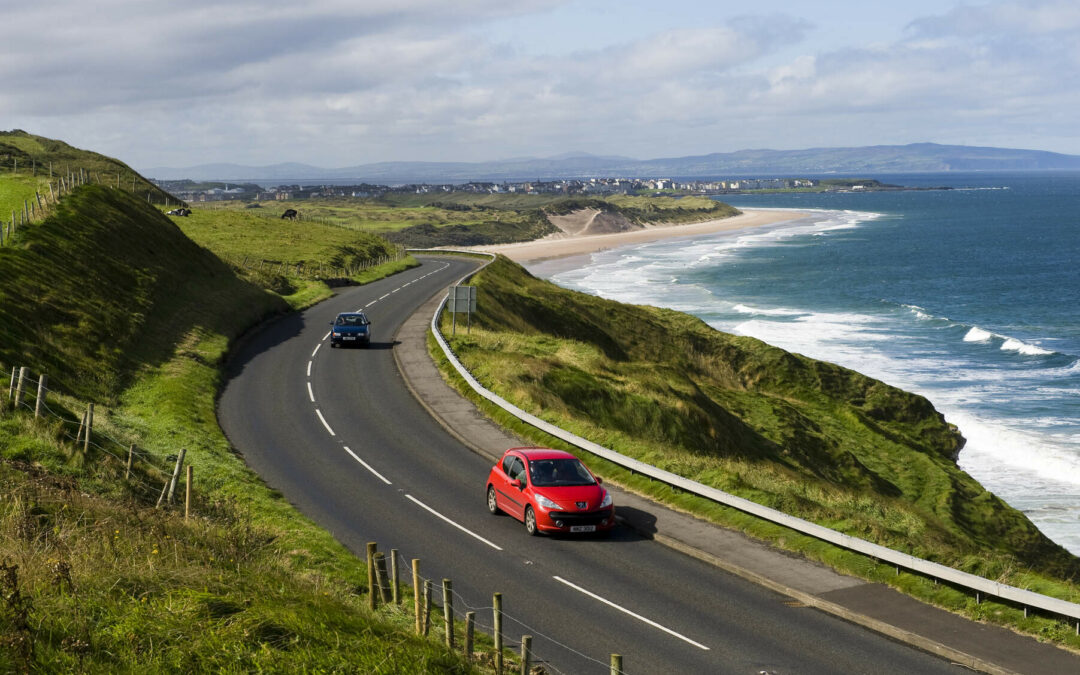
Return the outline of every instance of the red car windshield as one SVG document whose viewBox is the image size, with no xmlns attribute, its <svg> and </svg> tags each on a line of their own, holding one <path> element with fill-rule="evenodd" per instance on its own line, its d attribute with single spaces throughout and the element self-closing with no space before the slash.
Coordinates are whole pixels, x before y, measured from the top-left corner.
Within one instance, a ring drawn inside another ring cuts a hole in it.
<svg viewBox="0 0 1080 675">
<path fill-rule="evenodd" d="M 530 478 L 533 485 L 539 487 L 595 485 L 595 480 L 583 464 L 575 458 L 560 458 L 552 459 L 530 460 L 529 465 Z"/>
</svg>

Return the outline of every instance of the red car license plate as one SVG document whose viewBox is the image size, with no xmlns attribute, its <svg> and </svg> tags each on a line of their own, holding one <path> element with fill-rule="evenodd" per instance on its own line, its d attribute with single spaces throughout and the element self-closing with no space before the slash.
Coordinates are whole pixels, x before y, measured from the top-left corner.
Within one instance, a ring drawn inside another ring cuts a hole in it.
<svg viewBox="0 0 1080 675">
<path fill-rule="evenodd" d="M 570 531 L 573 533 L 596 532 L 596 525 L 579 525 L 577 526 L 571 526 Z"/>
</svg>

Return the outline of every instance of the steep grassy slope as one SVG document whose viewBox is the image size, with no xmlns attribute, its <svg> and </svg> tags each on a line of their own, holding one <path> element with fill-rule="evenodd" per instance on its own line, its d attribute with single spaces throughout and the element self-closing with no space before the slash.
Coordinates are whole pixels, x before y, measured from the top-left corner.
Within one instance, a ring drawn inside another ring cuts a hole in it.
<svg viewBox="0 0 1080 675">
<path fill-rule="evenodd" d="M 926 400 L 835 365 L 788 353 L 753 339 L 722 334 L 689 315 L 654 308 L 625 305 L 566 290 L 539 280 L 502 258 L 475 278 L 480 300 L 471 335 L 458 334 L 452 342 L 461 359 L 481 381 L 522 408 L 633 457 L 773 507 L 894 548 L 994 577 L 1015 569 L 1030 569 L 1068 580 L 1080 577 L 1080 561 L 1042 535 L 1024 516 L 989 493 L 954 464 L 963 439 Z"/>
<path fill-rule="evenodd" d="M 70 393 L 101 402 L 112 401 L 140 369 L 156 367 L 169 360 L 193 330 L 222 333 L 233 320 L 224 310 L 241 311 L 240 323 L 250 324 L 269 311 L 287 309 L 285 303 L 236 278 L 217 257 L 193 243 L 167 218 L 156 209 L 115 189 L 86 185 L 61 203 L 54 217 L 24 230 L 14 247 L 0 248 L 0 267 L 20 282 L 0 287 L 0 362 L 33 363 L 68 385 Z"/>
<path fill-rule="evenodd" d="M 48 192 L 47 182 L 51 180 L 55 184 L 61 176 L 84 171 L 93 182 L 113 186 L 146 200 L 148 195 L 153 203 L 164 203 L 168 195 L 119 160 L 94 152 L 76 148 L 62 141 L 35 135 L 18 129 L 10 131 L 0 131 L 0 171 L 13 173 L 17 170 L 19 176 L 31 176 L 40 180 L 44 186 L 42 192 Z"/>
<path fill-rule="evenodd" d="M 304 518 L 248 470 L 217 427 L 213 403 L 229 342 L 260 319 L 330 292 L 313 281 L 303 296 L 284 298 L 240 277 L 214 254 L 188 239 L 166 215 L 125 191 L 94 185 L 77 188 L 47 219 L 24 228 L 0 254 L 0 364 L 28 366 L 32 374 L 48 373 L 51 390 L 45 419 L 34 420 L 33 409 L 11 412 L 5 386 L 0 409 L 0 672 L 353 672 L 472 673 L 476 668 L 437 643 L 412 636 L 410 615 L 394 607 L 370 613 L 365 566 L 327 534 Z M 182 446 L 196 472 L 194 518 L 186 520 L 172 508 L 153 508 L 172 459 Z M 85 403 L 96 402 L 94 437 L 88 453 L 72 441 Z M 130 443 L 138 446 L 133 474 L 125 479 L 124 458 Z M 384 267 L 383 272 L 401 269 L 401 261 Z"/>
</svg>

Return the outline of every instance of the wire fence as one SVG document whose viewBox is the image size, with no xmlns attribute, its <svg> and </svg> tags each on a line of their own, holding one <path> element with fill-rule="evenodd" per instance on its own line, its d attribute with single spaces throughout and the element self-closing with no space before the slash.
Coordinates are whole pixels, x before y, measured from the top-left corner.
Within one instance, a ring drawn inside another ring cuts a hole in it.
<svg viewBox="0 0 1080 675">
<path fill-rule="evenodd" d="M 179 482 L 178 474 L 183 463 L 175 461 L 186 453 L 182 447 L 177 453 L 156 453 L 129 440 L 119 439 L 105 432 L 101 425 L 95 426 L 95 414 L 103 412 L 92 403 L 83 404 L 58 389 L 55 382 L 50 386 L 47 375 L 31 376 L 29 368 L 14 366 L 11 370 L 6 400 L 0 408 L 0 415 L 19 413 L 58 426 L 58 440 L 67 446 L 72 453 L 80 452 L 85 456 L 105 459 L 115 462 L 114 470 L 124 470 L 124 480 L 135 495 L 142 499 L 149 499 L 156 495 L 168 495 L 167 489 L 174 491 Z M 171 506 L 171 498 L 162 500 L 160 496 L 157 505 Z M 68 406 L 84 408 L 80 416 Z M 163 483 L 150 482 L 155 478 Z"/>
<path fill-rule="evenodd" d="M 15 208 L 10 210 L 10 219 L 5 218 L 6 214 L 0 214 L 0 246 L 11 245 L 20 228 L 42 221 L 54 212 L 61 200 L 79 186 L 91 184 L 96 184 L 121 189 L 121 173 L 116 173 L 114 183 L 111 175 L 94 172 L 81 168 L 68 169 L 63 173 L 54 174 L 50 163 L 48 179 L 45 184 L 34 186 L 34 195 L 23 198 L 21 208 Z M 148 203 L 168 206 L 184 204 L 161 189 L 156 189 L 146 191 L 146 198 Z M 135 174 L 131 174 L 131 191 L 136 192 L 138 186 Z M 12 175 L 18 175 L 17 157 L 16 162 L 12 169 Z M 37 176 L 37 166 L 35 162 L 30 176 Z M 5 161 L 0 157 L 0 168 Z"/>
<path fill-rule="evenodd" d="M 180 448 L 175 453 L 157 452 L 137 445 L 129 439 L 118 438 L 95 424 L 95 416 L 108 411 L 65 394 L 58 385 L 43 374 L 32 375 L 28 367 L 12 366 L 5 399 L 0 407 L 0 419 L 16 414 L 58 427 L 58 439 L 72 452 L 111 463 L 113 474 L 124 473 L 124 482 L 137 498 L 149 504 L 157 495 L 156 507 L 172 508 L 172 494 L 179 487 L 187 488 L 190 475 L 180 484 L 180 471 L 187 450 Z M 447 612 L 454 622 L 467 624 L 465 634 L 469 633 L 468 625 L 490 636 L 505 649 L 514 650 L 519 667 L 522 661 L 532 665 L 532 673 L 569 674 L 556 666 L 550 653 L 542 660 L 536 652 L 558 650 L 584 662 L 596 665 L 597 673 L 608 672 L 608 665 L 537 629 L 525 620 L 493 604 L 473 605 L 450 585 L 449 594 L 441 580 L 417 574 L 418 583 L 413 589 L 414 596 L 422 599 L 425 587 L 436 591 L 431 598 L 432 610 L 428 612 L 427 603 L 414 603 L 423 614 L 416 623 L 423 635 L 438 638 L 440 633 L 429 635 L 431 627 L 441 628 L 441 637 L 446 640 L 446 620 L 436 620 Z M 395 549 L 393 554 L 400 567 L 408 569 L 412 562 Z M 467 643 L 455 641 L 451 648 L 469 648 L 466 658 L 475 659 L 476 653 Z M 369 585 L 368 592 L 373 601 L 379 595 L 381 583 Z M 521 639 L 512 638 L 506 628 L 509 623 L 520 631 Z M 490 657 L 496 665 L 503 660 L 490 653 Z M 401 579 L 393 579 L 399 591 L 402 585 Z M 455 636 L 462 633 L 456 626 L 452 632 Z M 611 673 L 622 673 L 620 669 L 610 669 Z M 189 507 L 185 503 L 185 516 Z"/>
</svg>

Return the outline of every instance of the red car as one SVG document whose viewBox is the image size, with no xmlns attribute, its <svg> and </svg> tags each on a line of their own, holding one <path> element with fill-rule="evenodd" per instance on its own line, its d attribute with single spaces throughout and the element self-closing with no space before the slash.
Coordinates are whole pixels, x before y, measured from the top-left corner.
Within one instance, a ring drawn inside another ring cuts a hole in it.
<svg viewBox="0 0 1080 675">
<path fill-rule="evenodd" d="M 608 532 L 616 525 L 611 495 L 601 485 L 602 480 L 593 475 L 583 463 L 571 454 L 560 450 L 531 448 L 509 448 L 491 470 L 486 485 L 487 509 L 493 514 L 505 512 L 523 522 L 529 534 L 560 532 L 571 533 Z"/>
</svg>

